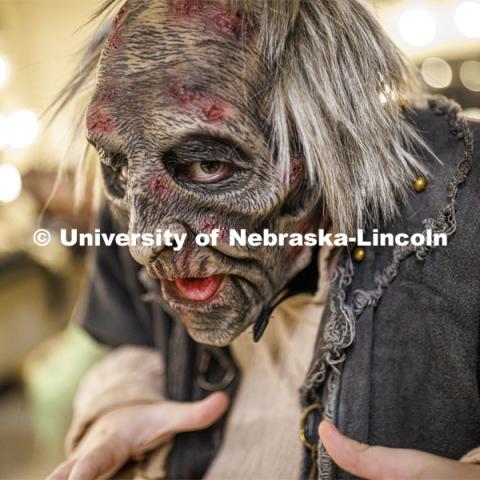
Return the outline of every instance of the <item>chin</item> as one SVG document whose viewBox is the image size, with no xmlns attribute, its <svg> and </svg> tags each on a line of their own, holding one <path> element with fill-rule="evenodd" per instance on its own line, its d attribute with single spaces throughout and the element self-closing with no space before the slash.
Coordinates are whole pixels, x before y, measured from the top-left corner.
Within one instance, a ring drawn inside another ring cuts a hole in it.
<svg viewBox="0 0 480 480">
<path fill-rule="evenodd" d="M 187 296 L 186 286 L 188 282 L 161 281 L 163 297 L 185 326 L 189 334 L 196 342 L 213 346 L 222 347 L 228 345 L 247 328 L 254 323 L 260 314 L 262 307 L 262 303 L 252 291 L 250 286 L 239 279 L 227 275 L 217 280 L 218 284 L 214 290 L 212 285 L 206 285 L 213 290 L 208 297 L 203 298 L 198 292 L 199 283 L 193 286 L 195 293 Z"/>
<path fill-rule="evenodd" d="M 207 313 L 202 312 L 200 313 L 190 312 L 189 314 L 179 313 L 180 318 L 186 327 L 190 336 L 197 342 L 208 345 L 220 347 L 228 346 L 243 332 L 254 323 L 260 313 L 260 308 L 247 309 L 243 306 L 237 306 L 237 308 L 233 307 L 227 308 L 223 308 Z"/>
</svg>

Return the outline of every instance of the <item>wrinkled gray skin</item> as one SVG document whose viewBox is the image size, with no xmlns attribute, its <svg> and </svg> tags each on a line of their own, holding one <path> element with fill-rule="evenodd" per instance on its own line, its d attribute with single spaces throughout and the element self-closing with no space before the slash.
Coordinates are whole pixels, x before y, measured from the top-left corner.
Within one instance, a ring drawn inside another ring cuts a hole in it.
<svg viewBox="0 0 480 480">
<path fill-rule="evenodd" d="M 255 25 L 240 15 L 231 16 L 219 2 L 205 6 L 196 1 L 167 2 L 163 0 L 137 1 L 128 2 L 116 18 L 102 56 L 97 86 L 87 114 L 88 137 L 100 153 L 109 200 L 123 228 L 133 233 L 147 233 L 166 228 L 190 234 L 186 245 L 179 253 L 167 248 L 131 246 L 132 256 L 161 281 L 163 297 L 185 324 L 191 336 L 197 341 L 218 346 L 227 344 L 252 323 L 292 277 L 308 263 L 312 253 L 307 249 L 229 247 L 227 238 L 220 240 L 217 247 L 198 247 L 194 241 L 194 234 L 219 228 L 223 235 L 231 228 L 245 228 L 250 232 L 261 232 L 265 227 L 274 232 L 315 231 L 319 223 L 319 199 L 306 187 L 301 160 L 294 162 L 289 186 L 282 184 L 268 149 L 268 127 L 261 109 L 262 91 L 268 88 L 268 72 L 262 71 L 262 63 L 255 49 Z M 218 293 L 210 301 L 194 302 L 181 297 L 172 282 L 177 277 L 204 277 L 216 274 L 226 274 Z M 217 180 L 205 184 L 202 169 L 221 173 Z"/>
</svg>

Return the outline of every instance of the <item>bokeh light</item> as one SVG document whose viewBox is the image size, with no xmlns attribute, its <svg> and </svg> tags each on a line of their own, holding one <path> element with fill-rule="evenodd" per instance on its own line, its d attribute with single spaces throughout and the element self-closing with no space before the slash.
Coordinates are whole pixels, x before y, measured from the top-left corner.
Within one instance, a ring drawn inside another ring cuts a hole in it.
<svg viewBox="0 0 480 480">
<path fill-rule="evenodd" d="M 461 66 L 460 71 L 460 78 L 464 86 L 468 89 L 475 92 L 480 92 L 480 61 L 469 60 L 464 62 Z"/>
<path fill-rule="evenodd" d="M 480 38 L 480 2 L 476 1 L 464 1 L 455 9 L 455 24 L 459 32 L 465 36 L 471 38 Z"/>
<path fill-rule="evenodd" d="M 37 118 L 35 114 L 29 110 L 20 110 L 9 115 L 6 119 L 5 132 L 7 145 L 8 145 L 14 148 L 24 148 L 32 144 L 35 140 L 39 131 L 39 126 Z"/>
<path fill-rule="evenodd" d="M 6 203 L 11 202 L 18 198 L 21 192 L 22 186 L 21 176 L 18 170 L 14 165 L 10 164 L 2 164 L 0 167 L 0 202 Z"/>
<path fill-rule="evenodd" d="M 8 63 L 5 58 L 1 57 L 0 58 L 0 88 L 4 86 L 6 83 L 8 79 L 9 75 L 9 71 L 10 71 Z"/>
<path fill-rule="evenodd" d="M 467 108 L 469 109 L 465 109 L 463 112 L 464 117 L 478 121 L 480 121 L 480 108 Z"/>
<path fill-rule="evenodd" d="M 435 21 L 429 10 L 422 8 L 412 8 L 407 10 L 400 16 L 398 25 L 400 34 L 404 41 L 413 46 L 425 46 L 431 43 L 435 38 L 437 29 Z"/>
<path fill-rule="evenodd" d="M 448 87 L 451 83 L 453 76 L 452 68 L 450 66 L 446 61 L 441 58 L 435 57 L 428 57 L 422 62 L 421 73 L 423 79 L 427 85 L 437 89 L 442 89 Z"/>
<path fill-rule="evenodd" d="M 7 132 L 7 120 L 5 116 L 0 114 L 0 149 L 4 148 L 7 144 L 8 143 Z"/>
</svg>

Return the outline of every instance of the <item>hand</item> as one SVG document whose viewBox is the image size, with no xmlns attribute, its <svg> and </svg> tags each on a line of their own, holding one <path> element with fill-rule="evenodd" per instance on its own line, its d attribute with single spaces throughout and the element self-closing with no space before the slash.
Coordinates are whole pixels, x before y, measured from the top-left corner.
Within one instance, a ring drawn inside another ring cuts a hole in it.
<svg viewBox="0 0 480 480">
<path fill-rule="evenodd" d="M 125 464 L 129 459 L 147 452 L 169 441 L 176 433 L 200 430 L 207 428 L 217 421 L 227 410 L 229 402 L 229 398 L 225 393 L 217 392 L 198 402 L 184 403 L 165 401 L 155 404 L 140 405 L 120 407 L 102 416 L 91 425 L 73 456 L 62 464 L 49 476 L 47 480 L 93 480 L 109 478 Z"/>
<path fill-rule="evenodd" d="M 330 422 L 322 421 L 319 427 L 319 434 L 322 442 L 329 454 L 338 466 L 352 474 L 361 478 L 371 480 L 407 480 L 418 479 L 439 480 L 448 479 L 453 480 L 480 479 L 480 465 L 469 464 L 456 461 L 419 451 L 406 449 L 398 449 L 366 445 L 350 439 L 342 434 Z"/>
</svg>

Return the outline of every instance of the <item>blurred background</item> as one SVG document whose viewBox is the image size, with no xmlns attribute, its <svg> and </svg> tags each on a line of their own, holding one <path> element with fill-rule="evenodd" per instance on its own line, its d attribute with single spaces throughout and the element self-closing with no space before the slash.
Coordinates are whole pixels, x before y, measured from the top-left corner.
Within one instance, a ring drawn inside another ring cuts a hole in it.
<svg viewBox="0 0 480 480">
<path fill-rule="evenodd" d="M 74 70 L 75 54 L 92 31 L 89 26 L 79 30 L 102 0 L 0 0 L 0 480 L 40 479 L 62 458 L 62 439 L 69 421 L 71 399 L 79 379 L 85 370 L 105 353 L 78 330 L 68 325 L 84 278 L 86 251 L 62 248 L 56 241 L 43 248 L 35 247 L 31 239 L 43 211 L 42 226 L 56 230 L 61 226 L 88 229 L 92 213 L 89 202 L 76 214 L 73 199 L 73 168 L 79 160 L 78 151 L 70 147 L 68 132 L 75 112 L 69 112 L 47 130 L 39 117 Z M 480 0 L 461 1 L 457 0 L 385 0 L 373 2 L 379 17 L 393 39 L 419 67 L 423 80 L 430 90 L 453 98 L 463 106 L 467 115 L 480 119 Z M 53 190 L 60 162 L 67 167 L 59 187 L 44 210 Z"/>
</svg>

